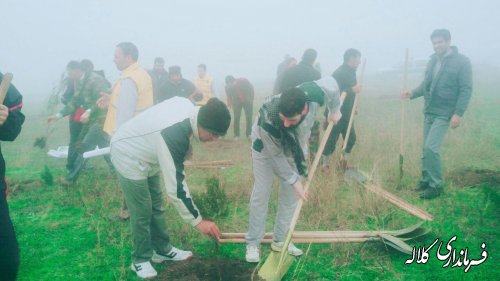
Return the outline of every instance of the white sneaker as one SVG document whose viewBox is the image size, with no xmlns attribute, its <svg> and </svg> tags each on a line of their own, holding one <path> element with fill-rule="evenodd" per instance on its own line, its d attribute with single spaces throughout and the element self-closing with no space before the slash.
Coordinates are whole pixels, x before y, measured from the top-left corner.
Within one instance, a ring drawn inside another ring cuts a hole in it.
<svg viewBox="0 0 500 281">
<path fill-rule="evenodd" d="M 157 273 L 155 269 L 154 269 L 149 261 L 146 262 L 134 264 L 131 265 L 131 269 L 135 272 L 139 278 L 145 279 L 149 279 L 153 278 L 157 276 Z"/>
<path fill-rule="evenodd" d="M 247 262 L 254 263 L 256 263 L 260 261 L 260 250 L 257 246 L 247 245 L 246 248 L 246 253 L 245 257 Z"/>
<path fill-rule="evenodd" d="M 156 263 L 161 263 L 164 261 L 181 261 L 191 259 L 193 255 L 191 251 L 187 251 L 181 250 L 175 247 L 172 247 L 171 251 L 168 253 L 164 255 L 154 252 L 151 260 Z"/>
<path fill-rule="evenodd" d="M 288 253 L 294 256 L 299 256 L 303 254 L 303 251 L 295 246 L 291 241 L 288 246 Z M 280 252 L 283 246 L 284 242 L 275 242 L 273 241 L 271 245 L 271 249 L 274 251 L 276 251 Z"/>
</svg>

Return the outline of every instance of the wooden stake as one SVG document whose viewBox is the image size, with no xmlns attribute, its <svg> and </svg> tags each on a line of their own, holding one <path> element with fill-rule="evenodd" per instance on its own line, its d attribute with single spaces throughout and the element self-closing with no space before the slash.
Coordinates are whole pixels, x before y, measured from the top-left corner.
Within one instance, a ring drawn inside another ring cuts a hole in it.
<svg viewBox="0 0 500 281">
<path fill-rule="evenodd" d="M 2 81 L 0 85 L 0 104 L 4 104 L 3 103 L 6 97 L 11 82 L 13 78 L 13 74 L 11 73 L 5 73 L 3 76 Z"/>
</svg>

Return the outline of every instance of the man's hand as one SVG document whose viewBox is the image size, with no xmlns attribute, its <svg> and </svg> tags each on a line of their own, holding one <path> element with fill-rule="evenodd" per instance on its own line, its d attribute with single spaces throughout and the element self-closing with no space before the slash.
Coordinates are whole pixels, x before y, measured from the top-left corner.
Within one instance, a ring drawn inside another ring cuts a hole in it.
<svg viewBox="0 0 500 281">
<path fill-rule="evenodd" d="M 341 118 L 342 116 L 341 112 L 339 111 L 341 110 L 337 110 L 337 111 L 333 113 L 329 113 L 328 116 L 328 122 L 334 122 L 332 123 L 337 124 Z"/>
<path fill-rule="evenodd" d="M 451 119 L 450 121 L 450 125 L 452 129 L 454 129 L 458 127 L 460 125 L 461 121 L 461 117 L 459 115 L 455 114 L 454 114 Z"/>
<path fill-rule="evenodd" d="M 107 109 L 110 103 L 111 96 L 110 94 L 105 92 L 101 92 L 100 95 L 102 96 L 97 100 L 97 104 L 99 108 L 103 109 Z"/>
<path fill-rule="evenodd" d="M 89 121 L 90 115 L 90 111 L 85 111 L 80 117 L 80 122 L 84 124 L 85 124 Z"/>
<path fill-rule="evenodd" d="M 196 227 L 199 231 L 206 235 L 210 236 L 218 240 L 221 235 L 220 231 L 216 224 L 214 222 L 206 220 L 202 220 Z"/>
<path fill-rule="evenodd" d="M 52 115 L 48 117 L 48 124 L 51 125 L 60 119 L 59 116 L 55 115 Z"/>
<path fill-rule="evenodd" d="M 307 192 L 305 192 L 304 187 L 299 179 L 297 182 L 293 184 L 293 186 L 295 190 L 296 194 L 298 198 L 303 200 L 306 201 L 307 199 Z"/>
<path fill-rule="evenodd" d="M 356 83 L 356 85 L 352 87 L 352 91 L 357 94 L 361 92 L 362 90 L 362 85 L 358 83 L 357 85 Z"/>
<path fill-rule="evenodd" d="M 0 104 L 0 126 L 2 126 L 4 124 L 8 117 L 9 113 L 8 107 L 2 104 Z"/>
<path fill-rule="evenodd" d="M 400 97 L 402 100 L 410 98 L 411 94 L 410 91 L 406 90 L 403 90 L 402 92 L 401 90 Z"/>
</svg>

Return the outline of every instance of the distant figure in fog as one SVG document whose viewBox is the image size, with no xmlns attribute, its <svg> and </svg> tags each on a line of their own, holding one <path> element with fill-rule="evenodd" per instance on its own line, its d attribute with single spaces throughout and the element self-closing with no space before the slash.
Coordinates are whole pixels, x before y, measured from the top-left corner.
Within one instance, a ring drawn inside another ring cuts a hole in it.
<svg viewBox="0 0 500 281">
<path fill-rule="evenodd" d="M 297 64 L 297 60 L 287 54 L 286 56 L 285 54 L 284 60 L 278 65 L 276 73 L 276 78 L 273 89 L 273 94 L 279 94 L 279 93 L 284 72 L 290 68 L 295 66 Z"/>
<path fill-rule="evenodd" d="M 234 139 L 237 140 L 240 136 L 240 118 L 242 110 L 246 111 L 245 112 L 245 120 L 246 124 L 245 129 L 245 135 L 248 140 L 250 137 L 252 122 L 253 107 L 254 93 L 254 88 L 252 84 L 245 78 L 239 78 L 235 79 L 233 76 L 229 75 L 225 79 L 226 85 L 225 89 L 227 97 L 227 101 L 228 107 L 233 109 L 234 123 L 233 122 L 234 130 Z"/>
<path fill-rule="evenodd" d="M 307 49 L 303 54 L 301 62 L 296 65 L 291 67 L 283 73 L 283 76 L 280 83 L 279 92 L 281 93 L 285 90 L 297 86 L 302 83 L 317 80 L 321 78 L 321 75 L 318 71 L 314 66 L 317 56 L 316 50 L 312 49 Z"/>
<path fill-rule="evenodd" d="M 196 104 L 198 105 L 202 105 L 206 104 L 209 99 L 216 96 L 215 95 L 214 84 L 214 80 L 212 76 L 211 75 L 207 73 L 207 68 L 205 64 L 200 64 L 197 68 L 198 76 L 194 78 L 194 83 L 198 92 L 202 95 L 202 96 L 201 100 L 197 101 Z"/>
<path fill-rule="evenodd" d="M 154 61 L 154 65 L 152 70 L 148 71 L 148 72 L 151 77 L 153 85 L 153 90 L 154 104 L 156 104 L 160 101 L 158 96 L 160 91 L 160 87 L 169 79 L 168 73 L 165 68 L 165 62 L 163 58 L 159 57 L 157 57 Z"/>
<path fill-rule="evenodd" d="M 176 96 L 181 97 L 187 98 L 193 102 L 201 100 L 201 96 L 196 89 L 195 85 L 190 81 L 183 78 L 180 66 L 170 66 L 169 69 L 169 79 L 160 87 L 159 98 L 158 103 Z"/>
</svg>

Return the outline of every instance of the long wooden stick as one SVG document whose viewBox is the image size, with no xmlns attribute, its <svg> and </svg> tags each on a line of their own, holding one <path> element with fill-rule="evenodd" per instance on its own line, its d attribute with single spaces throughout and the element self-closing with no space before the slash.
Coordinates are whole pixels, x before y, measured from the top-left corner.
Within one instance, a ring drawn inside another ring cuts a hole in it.
<svg viewBox="0 0 500 281">
<path fill-rule="evenodd" d="M 11 73 L 5 73 L 3 76 L 2 81 L 0 85 L 0 104 L 3 104 L 4 99 L 5 100 L 7 93 L 8 90 L 10 86 L 10 84 L 13 78 L 13 74 Z"/>
<path fill-rule="evenodd" d="M 404 149 L 403 145 L 404 141 L 404 130 L 405 108 L 405 102 L 402 98 L 401 100 L 400 125 L 400 144 L 399 165 L 399 180 L 401 184 L 401 182 L 403 175 L 403 170 L 404 158 L 403 153 Z M 403 78 L 403 85 L 404 91 L 408 91 L 407 78 L 408 73 L 409 57 L 409 50 L 407 47 L 405 57 L 404 73 Z"/>
<path fill-rule="evenodd" d="M 357 106 L 358 96 L 359 93 L 355 93 L 355 96 L 353 106 L 351 110 L 351 112 L 348 126 L 343 144 L 342 151 L 345 152 L 350 135 L 350 131 L 351 131 L 354 118 Z M 362 63 L 360 75 L 360 78 L 358 82 L 361 86 L 363 83 L 364 75 L 366 63 L 366 58 L 364 58 Z M 341 157 L 343 160 L 343 154 L 342 152 Z"/>
<path fill-rule="evenodd" d="M 337 237 L 316 238 L 312 237 L 298 238 L 292 238 L 293 243 L 334 243 L 343 242 L 347 243 L 352 242 L 364 242 L 370 240 L 381 239 L 375 236 L 373 237 L 358 238 L 354 237 L 343 237 L 335 238 Z M 221 243 L 246 243 L 245 238 L 226 238 L 217 240 Z M 260 242 L 263 243 L 270 244 L 274 240 L 271 238 L 265 238 Z"/>
<path fill-rule="evenodd" d="M 183 165 L 188 166 L 195 166 L 212 165 L 229 165 L 233 164 L 232 161 L 233 160 L 217 160 L 213 161 L 209 161 L 191 162 L 187 162 Z"/>
<path fill-rule="evenodd" d="M 379 231 L 295 231 L 292 235 L 292 239 L 299 238 L 361 238 L 372 237 L 377 236 L 381 234 L 386 234 L 396 236 L 402 235 L 398 231 L 384 230 Z M 219 239 L 224 239 L 245 238 L 246 233 L 222 233 Z M 273 233 L 269 232 L 265 234 L 264 239 L 270 239 L 273 237 Z M 406 232 L 402 234 L 407 234 Z"/>
<path fill-rule="evenodd" d="M 325 146 L 331 132 L 334 126 L 334 122 L 330 122 L 322 138 L 320 145 L 316 154 L 307 178 L 304 188 L 305 194 L 309 188 L 318 165 Z M 275 272 L 279 272 L 283 263 L 285 257 L 288 251 L 288 246 L 292 238 L 292 234 L 294 231 L 303 203 L 302 197 L 300 198 L 295 209 L 288 231 L 287 236 L 284 242 L 280 255 L 278 266 Z M 340 99 L 342 104 L 345 98 L 345 93 L 342 93 Z"/>
<path fill-rule="evenodd" d="M 424 220 L 433 221 L 433 216 L 425 211 L 407 202 L 393 194 L 373 184 L 364 184 L 365 188 L 369 191 L 378 195 L 384 198 L 393 204 L 397 206 L 411 214 L 416 216 Z"/>
</svg>

